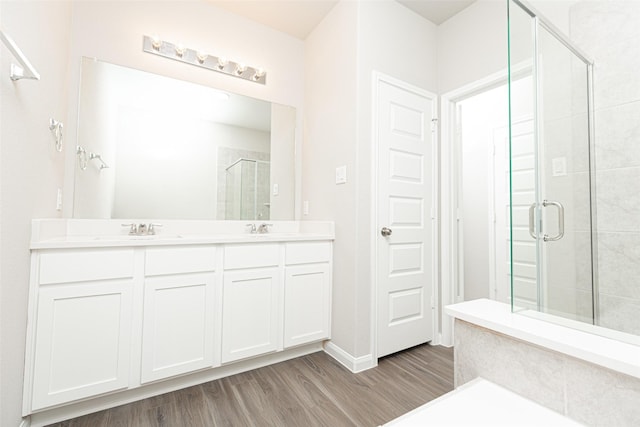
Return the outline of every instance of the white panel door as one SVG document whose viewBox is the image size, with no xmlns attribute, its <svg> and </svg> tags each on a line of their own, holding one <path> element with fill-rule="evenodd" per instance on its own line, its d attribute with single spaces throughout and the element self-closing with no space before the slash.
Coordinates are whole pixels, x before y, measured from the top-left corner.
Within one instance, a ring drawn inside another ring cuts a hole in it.
<svg viewBox="0 0 640 427">
<path fill-rule="evenodd" d="M 514 205 L 513 228 L 513 246 L 514 300 L 516 305 L 534 308 L 537 304 L 535 255 L 536 247 L 528 232 L 528 209 L 535 199 L 534 179 L 535 175 L 534 167 L 535 163 L 533 136 L 533 119 L 523 119 L 514 122 L 512 129 L 514 142 L 512 152 L 512 161 L 513 176 L 511 182 L 513 189 L 512 197 Z M 511 288 L 510 248 L 509 187 L 509 151 L 508 128 L 501 128 L 494 131 L 494 198 L 495 220 L 495 299 L 499 301 L 509 303 L 512 297 Z"/>
<path fill-rule="evenodd" d="M 512 193 L 511 197 L 513 205 L 512 214 L 513 225 L 512 229 L 513 243 L 512 249 L 513 263 L 513 289 L 511 294 L 515 305 L 530 308 L 536 308 L 538 303 L 536 261 L 536 242 L 529 234 L 529 208 L 535 201 L 535 152 L 533 119 L 526 119 L 512 123 L 511 166 L 512 171 L 511 182 Z M 499 284 L 502 276 L 510 285 L 511 281 L 511 272 L 509 266 L 510 241 L 509 230 L 509 201 L 508 197 L 504 199 L 496 198 L 496 278 Z M 508 170 L 509 152 L 508 139 L 503 144 L 496 143 L 496 157 L 507 159 L 505 183 L 508 187 Z"/>
<path fill-rule="evenodd" d="M 224 272 L 223 301 L 222 353 L 222 364 L 278 350 L 281 337 L 281 304 L 282 286 L 280 278 L 280 270 L 276 268 L 252 269 Z"/>
<path fill-rule="evenodd" d="M 73 285 L 55 285 L 40 287 L 37 315 L 32 409 L 36 410 L 128 387 L 132 323 L 132 281 L 110 281 L 98 283 L 77 283 Z"/>
<path fill-rule="evenodd" d="M 300 265 L 286 268 L 285 279 L 284 314 L 284 348 L 290 347 L 329 338 L 331 285 L 330 268 L 329 263 L 320 263 L 318 264 Z"/>
<path fill-rule="evenodd" d="M 419 90 L 378 80 L 377 120 L 378 156 L 377 247 L 378 317 L 377 334 L 377 356 L 381 357 L 431 340 L 433 336 L 432 304 L 433 256 L 432 243 L 433 233 L 431 215 L 433 204 L 433 143 L 432 124 L 435 96 Z"/>
<path fill-rule="evenodd" d="M 153 381 L 213 366 L 214 362 L 214 341 L 215 337 L 214 314 L 216 305 L 214 299 L 215 273 L 201 273 L 149 278 L 145 279 L 142 354 L 142 383 Z"/>
</svg>

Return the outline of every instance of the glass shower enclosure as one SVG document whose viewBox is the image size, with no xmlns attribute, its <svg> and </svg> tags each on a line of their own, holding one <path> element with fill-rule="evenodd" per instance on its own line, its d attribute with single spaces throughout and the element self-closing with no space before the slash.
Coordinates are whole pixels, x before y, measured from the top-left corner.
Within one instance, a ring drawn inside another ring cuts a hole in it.
<svg viewBox="0 0 640 427">
<path fill-rule="evenodd" d="M 510 209 L 510 254 L 512 307 L 514 311 L 527 310 L 598 325 L 596 233 L 593 130 L 592 62 L 552 25 L 522 1 L 508 0 L 509 65 Z M 524 86 L 515 83 L 527 78 L 531 83 Z"/>
<path fill-rule="evenodd" d="M 225 197 L 225 219 L 234 220 L 268 220 L 270 216 L 270 162 L 252 159 L 240 158 L 226 168 Z"/>
</svg>

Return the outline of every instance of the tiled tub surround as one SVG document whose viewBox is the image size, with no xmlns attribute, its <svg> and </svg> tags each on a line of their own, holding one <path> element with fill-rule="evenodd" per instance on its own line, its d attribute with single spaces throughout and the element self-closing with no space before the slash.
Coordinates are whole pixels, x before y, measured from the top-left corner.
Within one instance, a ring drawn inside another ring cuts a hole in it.
<svg viewBox="0 0 640 427">
<path fill-rule="evenodd" d="M 333 222 L 274 221 L 268 234 L 249 234 L 245 222 L 197 221 L 152 221 L 163 225 L 153 236 L 130 236 L 122 223 L 149 223 L 149 221 L 79 220 L 34 220 L 31 245 L 32 255 L 23 406 L 23 415 L 30 415 L 31 426 L 40 426 L 186 387 L 321 350 L 330 333 Z"/>
<path fill-rule="evenodd" d="M 489 380 L 540 404 L 587 425 L 598 426 L 636 426 L 640 415 L 640 347 L 516 314 L 512 314 L 508 305 L 488 300 L 475 300 L 446 307 L 446 312 L 455 318 L 455 383 L 457 387 L 479 377 Z"/>
<path fill-rule="evenodd" d="M 594 59 L 594 84 L 597 223 L 599 288 L 599 325 L 640 335 L 640 287 L 638 280 L 640 273 L 640 195 L 638 184 L 640 180 L 640 102 L 640 80 L 637 73 L 640 68 L 640 25 L 640 2 L 615 0 L 611 1 L 580 1 L 572 6 L 569 13 L 571 39 Z"/>
</svg>

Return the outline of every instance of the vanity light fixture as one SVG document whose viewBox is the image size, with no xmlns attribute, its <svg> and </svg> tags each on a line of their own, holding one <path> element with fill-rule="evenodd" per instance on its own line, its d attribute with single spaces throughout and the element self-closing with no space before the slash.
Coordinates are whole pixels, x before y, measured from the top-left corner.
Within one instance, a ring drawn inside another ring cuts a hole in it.
<svg viewBox="0 0 640 427">
<path fill-rule="evenodd" d="M 186 48 L 180 43 L 178 43 L 175 47 L 175 51 L 176 55 L 180 58 L 182 58 L 185 52 Z"/>
<path fill-rule="evenodd" d="M 240 76 L 245 72 L 247 68 L 245 64 L 240 63 L 236 65 L 236 72 L 235 70 L 236 75 Z"/>
<path fill-rule="evenodd" d="M 197 51 L 196 53 L 196 57 L 198 61 L 198 63 L 202 65 L 207 58 L 208 56 L 207 54 L 200 51 Z"/>
<path fill-rule="evenodd" d="M 255 81 L 259 80 L 264 74 L 265 73 L 264 69 L 260 68 L 258 68 L 252 78 Z"/>
<path fill-rule="evenodd" d="M 151 44 L 153 49 L 157 51 L 159 51 L 161 46 L 162 46 L 162 40 L 156 35 L 155 35 L 151 37 Z"/>
<path fill-rule="evenodd" d="M 143 38 L 143 51 L 149 53 L 197 66 L 250 81 L 262 84 L 266 84 L 266 71 L 261 68 L 248 66 L 242 63 L 233 62 L 222 56 L 217 56 L 211 55 L 199 50 L 190 49 L 179 43 L 174 44 L 161 39 L 157 36 L 149 36 L 145 35 Z"/>
</svg>

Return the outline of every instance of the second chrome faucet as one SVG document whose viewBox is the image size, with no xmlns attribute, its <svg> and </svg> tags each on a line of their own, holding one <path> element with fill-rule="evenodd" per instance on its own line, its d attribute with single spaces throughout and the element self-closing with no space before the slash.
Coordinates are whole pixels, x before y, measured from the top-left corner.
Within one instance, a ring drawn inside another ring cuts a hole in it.
<svg viewBox="0 0 640 427">
<path fill-rule="evenodd" d="M 254 234 L 258 233 L 259 234 L 263 234 L 268 233 L 270 227 L 274 226 L 271 224 L 263 223 L 256 227 L 256 223 L 245 224 L 248 227 L 249 233 Z"/>
<path fill-rule="evenodd" d="M 156 235 L 156 228 L 162 227 L 162 224 L 153 223 L 145 224 L 141 223 L 141 224 L 130 223 L 128 224 L 122 224 L 123 227 L 129 227 L 129 235 L 138 235 L 136 236 L 145 235 Z"/>
</svg>

